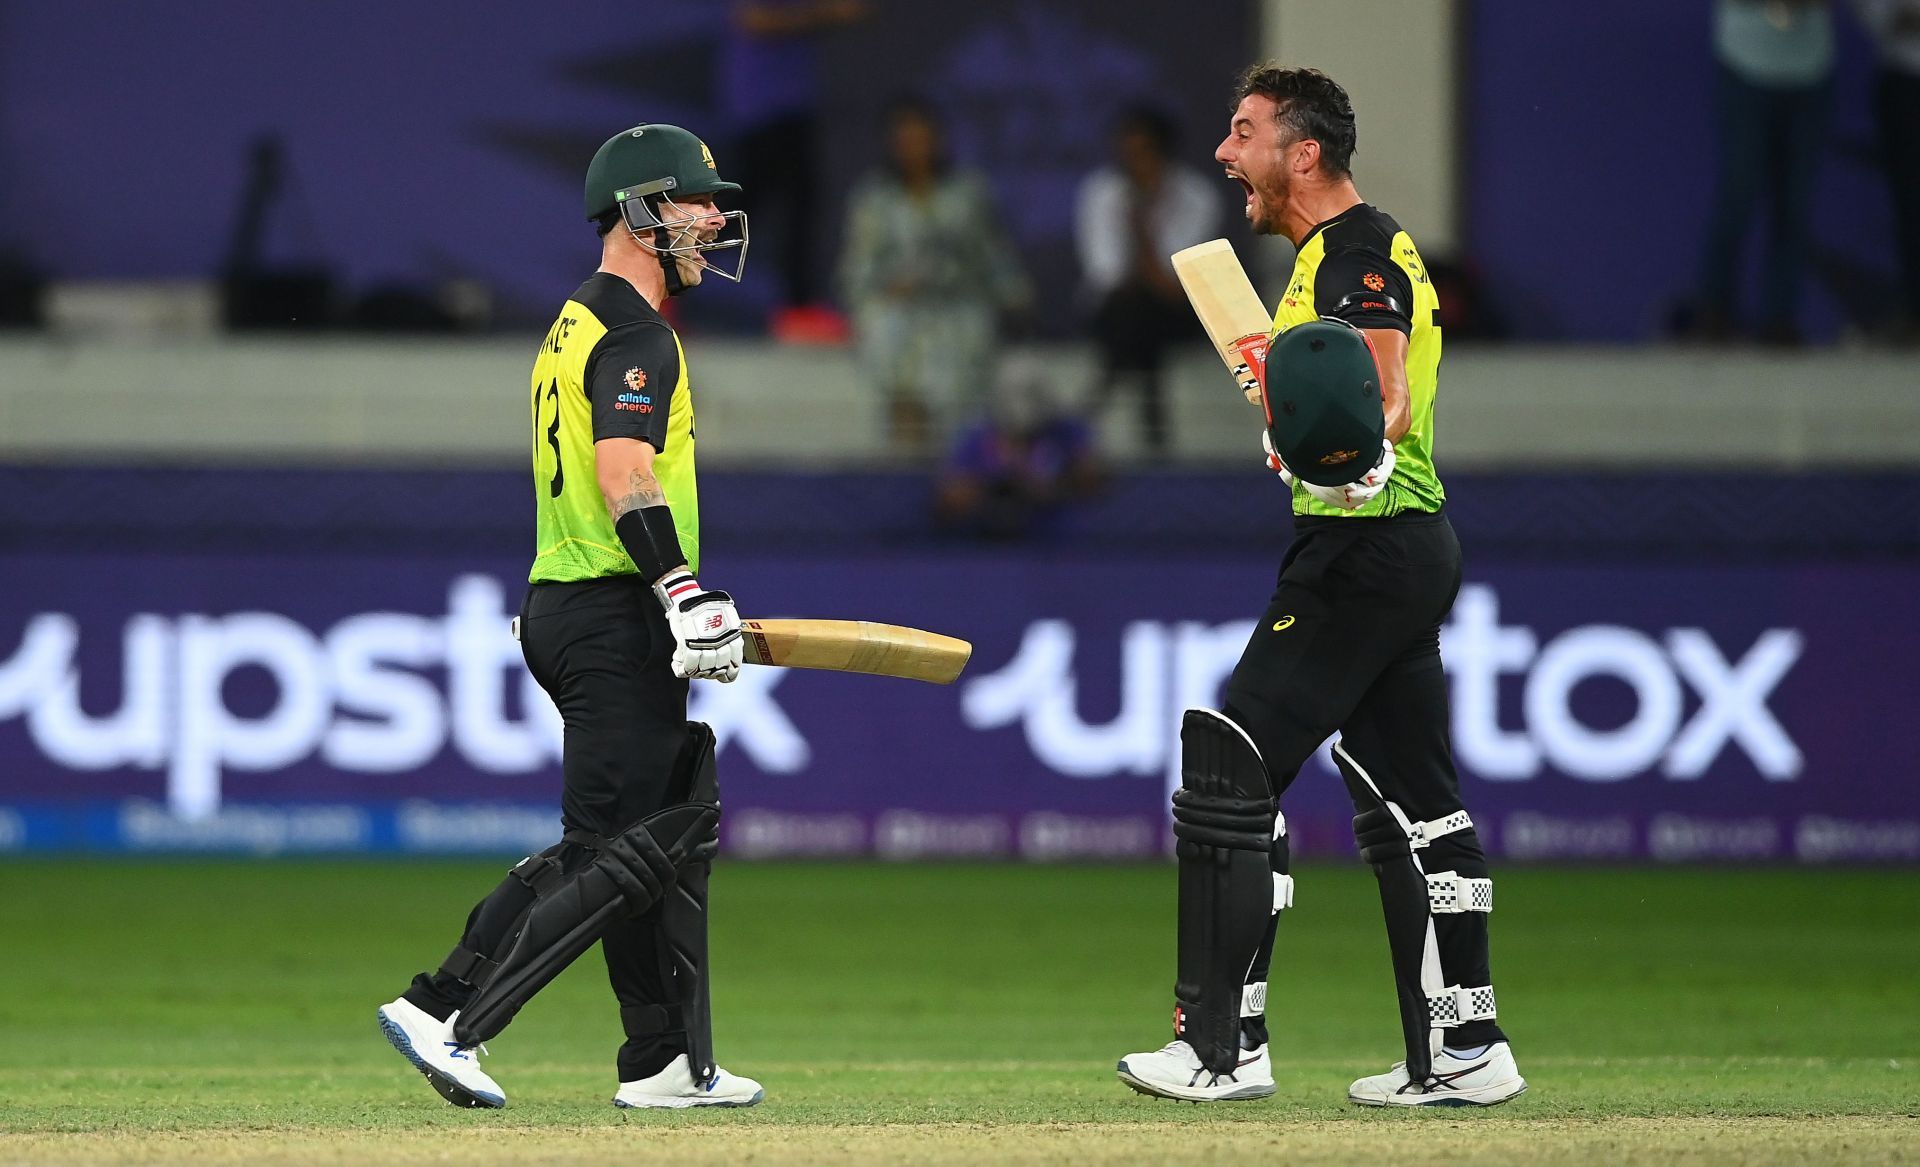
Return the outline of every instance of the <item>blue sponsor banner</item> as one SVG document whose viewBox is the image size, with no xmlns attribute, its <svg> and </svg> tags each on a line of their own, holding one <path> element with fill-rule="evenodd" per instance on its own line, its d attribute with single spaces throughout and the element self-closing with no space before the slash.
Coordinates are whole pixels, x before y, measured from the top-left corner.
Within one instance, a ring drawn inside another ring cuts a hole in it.
<svg viewBox="0 0 1920 1167">
<path fill-rule="evenodd" d="M 450 554 L 117 554 L 44 551 L 0 555 L 0 851 L 517 853 L 557 836 L 559 724 L 505 629 L 522 593 L 520 561 Z M 1467 804 L 1494 852 L 1523 859 L 1920 862 L 1920 789 L 1907 779 L 1911 745 L 1900 725 L 1920 694 L 1909 664 L 1920 650 L 1920 625 L 1890 619 L 1920 587 L 1920 565 L 1887 563 L 1758 567 L 1473 563 L 1443 641 L 1453 692 L 1453 739 Z M 832 558 L 716 557 L 707 572 L 736 594 L 746 615 L 867 618 L 928 628 L 972 639 L 975 659 L 959 683 L 945 687 L 854 675 L 748 668 L 734 685 L 695 684 L 691 715 L 717 729 L 729 851 L 736 855 L 1143 857 L 1163 854 L 1180 710 L 1214 703 L 1271 588 L 1275 564 L 1261 555 L 1171 556 L 929 551 Z M 1348 851 L 1350 808 L 1324 755 L 1308 760 L 1284 804 L 1299 851 Z"/>
</svg>

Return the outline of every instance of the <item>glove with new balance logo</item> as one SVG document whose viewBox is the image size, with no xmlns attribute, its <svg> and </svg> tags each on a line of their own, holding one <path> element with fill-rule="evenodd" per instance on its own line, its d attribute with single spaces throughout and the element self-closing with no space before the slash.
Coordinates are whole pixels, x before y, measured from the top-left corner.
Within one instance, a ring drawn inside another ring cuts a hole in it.
<svg viewBox="0 0 1920 1167">
<path fill-rule="evenodd" d="M 744 657 L 740 617 L 728 592 L 703 589 L 690 572 L 672 573 L 654 585 L 654 592 L 664 607 L 675 642 L 671 665 L 675 677 L 731 682 L 736 678 Z"/>
</svg>

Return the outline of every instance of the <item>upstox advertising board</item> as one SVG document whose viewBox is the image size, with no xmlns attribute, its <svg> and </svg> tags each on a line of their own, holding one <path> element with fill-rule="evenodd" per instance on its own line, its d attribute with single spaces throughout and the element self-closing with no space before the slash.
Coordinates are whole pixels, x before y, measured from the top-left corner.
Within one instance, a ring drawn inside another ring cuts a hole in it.
<svg viewBox="0 0 1920 1167">
<path fill-rule="evenodd" d="M 0 848 L 13 851 L 514 852 L 556 837 L 561 727 L 506 630 L 524 588 L 519 562 L 430 554 L 187 554 L 0 553 Z M 1523 859 L 1785 862 L 1920 862 L 1920 788 L 1910 773 L 1920 627 L 1886 617 L 1920 589 L 1920 567 L 1903 563 L 1766 567 L 1472 563 L 1442 640 L 1451 683 L 1453 743 L 1468 807 L 1496 852 Z M 691 713 L 719 736 L 727 845 L 736 856 L 872 854 L 895 858 L 1008 855 L 1043 860 L 1164 854 L 1181 709 L 1214 704 L 1272 587 L 1274 563 L 1251 555 L 1170 558 L 960 551 L 813 560 L 720 556 L 707 569 L 749 615 L 865 618 L 924 627 L 973 640 L 974 662 L 954 686 L 748 667 L 735 685 L 695 684 Z M 1307 761 L 1282 803 L 1299 849 L 1310 854 L 1348 850 L 1350 809 L 1324 753 Z"/>
</svg>

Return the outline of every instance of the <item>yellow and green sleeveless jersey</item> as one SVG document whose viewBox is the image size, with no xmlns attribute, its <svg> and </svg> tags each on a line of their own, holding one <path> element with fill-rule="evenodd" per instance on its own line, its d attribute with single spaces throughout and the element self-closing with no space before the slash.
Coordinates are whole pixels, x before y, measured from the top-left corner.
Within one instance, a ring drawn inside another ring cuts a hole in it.
<svg viewBox="0 0 1920 1167">
<path fill-rule="evenodd" d="M 1384 491 L 1351 513 L 1315 499 L 1301 482 L 1294 485 L 1293 513 L 1339 517 L 1387 517 L 1406 511 L 1438 512 L 1445 494 L 1433 463 L 1435 399 L 1442 341 L 1437 319 L 1438 299 L 1412 240 L 1392 218 L 1364 202 L 1315 227 L 1300 245 L 1288 287 L 1273 319 L 1276 332 L 1329 315 L 1364 329 L 1391 328 L 1409 336 L 1406 373 L 1410 394 L 1411 425 L 1395 446 L 1396 464 Z"/>
<path fill-rule="evenodd" d="M 638 570 L 619 539 L 596 476 L 594 442 L 608 438 L 633 438 L 648 441 L 657 450 L 652 470 L 665 495 L 690 569 L 699 570 L 699 512 L 695 473 L 694 415 L 682 351 L 676 335 L 656 310 L 622 277 L 598 271 L 568 300 L 542 344 L 532 372 L 532 449 L 537 515 L 537 551 L 529 582 L 563 582 L 635 574 Z"/>
</svg>

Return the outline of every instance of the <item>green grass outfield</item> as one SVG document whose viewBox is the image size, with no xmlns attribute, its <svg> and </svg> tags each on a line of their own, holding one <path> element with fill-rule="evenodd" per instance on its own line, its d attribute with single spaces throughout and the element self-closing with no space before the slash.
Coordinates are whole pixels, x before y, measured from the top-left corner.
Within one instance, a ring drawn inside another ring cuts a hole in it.
<svg viewBox="0 0 1920 1167">
<path fill-rule="evenodd" d="M 471 902 L 497 879 L 503 865 L 435 862 L 0 863 L 0 1163 L 594 1163 L 646 1157 L 664 1163 L 1192 1163 L 1229 1155 L 1316 1162 L 1914 1162 L 1920 1159 L 1920 883 L 1911 872 L 1503 869 L 1497 872 L 1494 978 L 1530 1093 L 1495 1111 L 1408 1114 L 1363 1111 L 1343 1103 L 1349 1079 L 1386 1068 L 1399 1044 L 1373 879 L 1360 867 L 1304 869 L 1272 977 L 1277 1098 L 1201 1108 L 1138 1097 L 1114 1081 L 1115 1057 L 1167 1040 L 1172 972 L 1172 868 L 723 864 L 715 874 L 718 1043 L 724 1064 L 765 1082 L 768 1101 L 752 1111 L 641 1115 L 609 1108 L 619 1027 L 597 954 L 568 971 L 493 1045 L 489 1065 L 512 1099 L 505 1112 L 453 1111 L 381 1040 L 373 1010 L 448 949 Z"/>
</svg>

